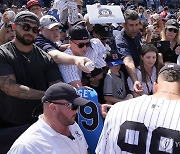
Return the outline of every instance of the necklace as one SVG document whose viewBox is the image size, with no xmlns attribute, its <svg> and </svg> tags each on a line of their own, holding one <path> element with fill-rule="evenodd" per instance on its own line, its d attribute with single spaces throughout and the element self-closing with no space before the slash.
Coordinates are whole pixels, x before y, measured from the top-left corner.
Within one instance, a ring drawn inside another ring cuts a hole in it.
<svg viewBox="0 0 180 154">
<path fill-rule="evenodd" d="M 21 51 L 19 52 L 27 61 L 29 63 L 32 61 L 30 60 L 32 56 L 33 50 L 32 51 L 29 57 L 25 56 Z"/>
<path fill-rule="evenodd" d="M 175 95 L 180 96 L 180 94 L 174 93 L 174 92 L 162 91 L 158 91 L 162 93 L 166 93 Z"/>
</svg>

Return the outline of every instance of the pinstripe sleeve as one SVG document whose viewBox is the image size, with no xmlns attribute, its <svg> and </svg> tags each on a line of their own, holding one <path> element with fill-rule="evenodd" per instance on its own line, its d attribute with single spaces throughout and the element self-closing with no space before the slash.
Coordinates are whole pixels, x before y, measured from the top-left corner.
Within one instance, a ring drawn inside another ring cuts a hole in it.
<svg viewBox="0 0 180 154">
<path fill-rule="evenodd" d="M 105 66 L 106 66 L 105 57 L 106 59 L 106 49 L 99 39 L 91 39 L 91 44 L 93 49 L 96 53 L 97 56 L 95 60 L 95 64 L 96 68 L 101 68 Z"/>
<path fill-rule="evenodd" d="M 61 73 L 64 80 L 64 82 L 69 83 L 77 80 L 81 80 L 82 73 L 76 65 L 64 65 L 60 64 L 59 67 L 59 69 Z"/>
</svg>

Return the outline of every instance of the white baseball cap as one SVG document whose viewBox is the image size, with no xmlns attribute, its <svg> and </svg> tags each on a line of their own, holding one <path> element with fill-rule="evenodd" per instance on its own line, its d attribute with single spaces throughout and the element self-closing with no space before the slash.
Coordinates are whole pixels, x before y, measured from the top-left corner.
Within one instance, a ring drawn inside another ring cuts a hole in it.
<svg viewBox="0 0 180 154">
<path fill-rule="evenodd" d="M 55 26 L 60 26 L 61 25 L 54 16 L 48 15 L 46 15 L 40 18 L 40 26 L 42 27 L 46 27 L 44 28 L 50 29 L 54 27 Z"/>
</svg>

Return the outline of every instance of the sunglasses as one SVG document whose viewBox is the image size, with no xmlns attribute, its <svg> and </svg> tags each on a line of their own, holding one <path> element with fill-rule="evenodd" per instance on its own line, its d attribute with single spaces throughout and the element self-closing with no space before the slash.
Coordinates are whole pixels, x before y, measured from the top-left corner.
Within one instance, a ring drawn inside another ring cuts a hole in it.
<svg viewBox="0 0 180 154">
<path fill-rule="evenodd" d="M 173 28 L 169 28 L 168 31 L 170 32 L 174 31 L 172 32 L 176 33 L 178 32 L 178 30 Z"/>
<path fill-rule="evenodd" d="M 80 48 L 83 48 L 84 46 L 89 47 L 91 46 L 91 43 L 90 42 L 84 43 L 78 43 L 78 44 L 71 40 L 71 41 L 77 45 L 79 49 Z"/>
<path fill-rule="evenodd" d="M 22 26 L 23 30 L 29 32 L 32 28 L 33 33 L 38 34 L 39 32 L 39 27 L 32 27 L 28 24 L 27 23 L 23 24 L 15 24 L 18 25 Z"/>
<path fill-rule="evenodd" d="M 71 103 L 63 103 L 51 102 L 51 103 L 59 105 L 67 106 L 70 110 L 77 110 L 79 106 L 77 105 L 75 105 Z"/>
</svg>

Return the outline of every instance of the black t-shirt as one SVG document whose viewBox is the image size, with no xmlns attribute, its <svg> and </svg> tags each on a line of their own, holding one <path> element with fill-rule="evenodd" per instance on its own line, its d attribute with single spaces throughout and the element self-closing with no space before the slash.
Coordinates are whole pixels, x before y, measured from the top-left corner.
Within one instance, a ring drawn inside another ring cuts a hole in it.
<svg viewBox="0 0 180 154">
<path fill-rule="evenodd" d="M 49 83 L 55 81 L 62 79 L 58 67 L 48 54 L 36 46 L 34 46 L 30 54 L 25 56 L 29 56 L 30 62 L 28 62 L 26 58 L 18 50 L 12 42 L 10 42 L 0 47 L 0 76 L 15 75 L 17 84 L 24 85 L 37 90 L 45 91 L 49 87 Z M 0 125 L 5 127 L 6 126 L 13 126 L 22 125 L 33 122 L 36 119 L 33 119 L 32 114 L 33 111 L 36 106 L 42 102 L 39 100 L 28 100 L 16 98 L 8 95 L 0 90 Z"/>
<path fill-rule="evenodd" d="M 94 86 L 89 83 L 86 85 L 92 88 L 97 92 L 98 96 L 98 102 L 101 104 L 105 104 L 105 102 L 103 93 L 104 79 L 101 79 L 98 86 Z"/>
<path fill-rule="evenodd" d="M 161 54 L 162 52 L 163 58 L 163 62 L 177 63 L 177 58 L 178 56 L 175 52 L 176 47 L 178 47 L 178 44 L 176 44 L 173 49 L 169 48 L 169 49 L 164 51 L 160 51 Z"/>
</svg>

